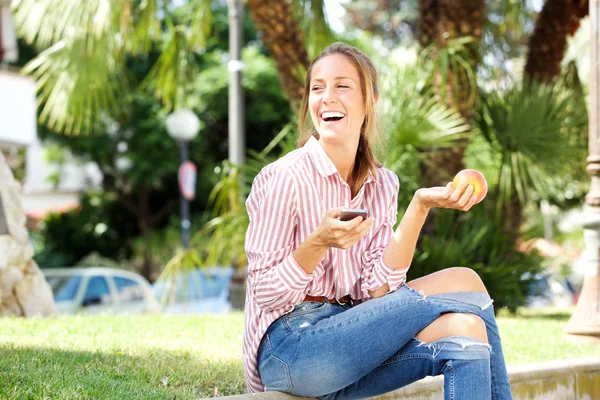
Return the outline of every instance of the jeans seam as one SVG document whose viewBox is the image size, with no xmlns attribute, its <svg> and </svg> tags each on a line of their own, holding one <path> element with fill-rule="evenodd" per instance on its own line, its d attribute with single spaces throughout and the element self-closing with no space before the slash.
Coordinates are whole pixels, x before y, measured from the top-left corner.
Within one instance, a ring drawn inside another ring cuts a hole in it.
<svg viewBox="0 0 600 400">
<path fill-rule="evenodd" d="M 434 359 L 431 355 L 427 354 L 411 354 L 407 355 L 402 355 L 391 358 L 383 362 L 380 366 L 384 366 L 392 364 L 401 361 L 411 359 L 424 358 L 428 359 L 432 362 L 438 363 L 442 362 L 442 361 Z"/>
<path fill-rule="evenodd" d="M 455 399 L 455 391 L 454 384 L 455 386 L 454 379 L 454 371 L 451 360 L 448 360 L 446 364 L 450 372 L 449 385 L 450 392 L 449 395 L 450 399 L 453 400 Z"/>
<path fill-rule="evenodd" d="M 270 355 L 270 357 L 272 357 L 280 363 L 283 367 L 287 376 L 287 381 L 288 387 L 284 390 L 289 390 L 293 388 L 293 383 L 292 381 L 290 369 L 288 364 L 283 360 L 275 355 L 273 349 L 271 342 L 269 337 L 267 335 L 267 338 L 265 342 L 269 347 Z"/>
</svg>

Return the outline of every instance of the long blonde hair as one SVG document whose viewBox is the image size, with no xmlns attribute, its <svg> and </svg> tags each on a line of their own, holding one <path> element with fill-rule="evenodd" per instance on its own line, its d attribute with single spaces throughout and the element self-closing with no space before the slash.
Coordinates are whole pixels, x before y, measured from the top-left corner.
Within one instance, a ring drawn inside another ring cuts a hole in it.
<svg viewBox="0 0 600 400">
<path fill-rule="evenodd" d="M 336 41 L 330 45 L 315 58 L 309 67 L 306 78 L 303 96 L 299 112 L 299 133 L 298 147 L 302 147 L 312 135 L 319 139 L 319 135 L 314 126 L 307 128 L 307 121 L 310 115 L 309 110 L 309 100 L 311 76 L 314 65 L 321 59 L 328 56 L 338 54 L 344 55 L 355 67 L 359 75 L 362 94 L 365 102 L 365 119 L 361 128 L 359 143 L 353 169 L 351 175 L 351 186 L 352 198 L 357 194 L 370 172 L 376 177 L 377 169 L 383 165 L 378 161 L 373 151 L 373 145 L 380 145 L 376 121 L 376 100 L 379 94 L 378 83 L 378 73 L 372 61 L 360 50 L 350 45 Z"/>
</svg>

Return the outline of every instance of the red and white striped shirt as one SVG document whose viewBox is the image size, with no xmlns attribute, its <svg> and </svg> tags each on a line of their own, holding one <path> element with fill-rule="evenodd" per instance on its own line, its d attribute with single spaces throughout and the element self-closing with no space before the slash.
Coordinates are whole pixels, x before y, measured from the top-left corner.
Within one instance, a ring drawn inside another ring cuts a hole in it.
<svg viewBox="0 0 600 400">
<path fill-rule="evenodd" d="M 369 300 L 368 291 L 377 289 L 387 283 L 393 291 L 405 281 L 407 268 L 395 270 L 383 262 L 383 254 L 391 237 L 397 216 L 398 177 L 386 168 L 378 169 L 376 178 L 371 173 L 353 200 L 350 187 L 341 177 L 329 157 L 316 139 L 312 136 L 304 147 L 293 151 L 275 162 L 264 167 L 254 181 L 246 204 L 250 222 L 245 241 L 245 247 L 249 263 L 245 312 L 245 331 L 243 349 L 243 362 L 248 392 L 265 391 L 257 369 L 257 352 L 261 339 L 271 323 L 303 301 L 306 295 L 340 298 L 348 294 L 355 300 Z M 327 210 L 334 207 L 365 208 L 375 220 L 368 234 L 348 250 L 330 248 L 313 273 L 307 274 L 297 262 L 292 254 L 320 224 Z"/>
</svg>

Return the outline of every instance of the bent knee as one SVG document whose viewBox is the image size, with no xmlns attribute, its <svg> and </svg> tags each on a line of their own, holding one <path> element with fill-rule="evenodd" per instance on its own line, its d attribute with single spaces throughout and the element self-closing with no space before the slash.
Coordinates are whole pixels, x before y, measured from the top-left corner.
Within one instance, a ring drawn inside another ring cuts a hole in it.
<svg viewBox="0 0 600 400">
<path fill-rule="evenodd" d="M 480 276 L 473 269 L 465 267 L 452 267 L 447 269 L 448 273 L 450 277 L 451 281 L 456 283 L 456 286 L 461 288 L 461 290 L 469 291 L 488 292 Z"/>
<path fill-rule="evenodd" d="M 407 283 L 408 286 L 418 291 L 422 290 L 427 295 L 433 295 L 454 292 L 461 292 L 465 291 L 474 292 L 482 292 L 487 293 L 485 286 L 477 273 L 472 269 L 464 267 L 451 267 L 411 281 Z"/>
<path fill-rule="evenodd" d="M 424 342 L 432 342 L 450 336 L 467 336 L 478 340 L 484 343 L 488 343 L 486 328 L 484 321 L 478 315 L 463 313 L 447 313 L 439 317 L 424 329 L 416 335 L 416 338 Z"/>
</svg>

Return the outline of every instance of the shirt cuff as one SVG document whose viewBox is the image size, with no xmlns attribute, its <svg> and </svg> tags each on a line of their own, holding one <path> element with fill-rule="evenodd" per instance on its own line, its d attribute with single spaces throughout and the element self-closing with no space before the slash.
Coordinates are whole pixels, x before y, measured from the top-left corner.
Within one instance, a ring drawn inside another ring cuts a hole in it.
<svg viewBox="0 0 600 400">
<path fill-rule="evenodd" d="M 388 278 L 390 274 L 394 271 L 390 266 L 383 261 L 383 257 L 381 257 L 379 261 L 374 265 L 372 272 L 373 282 L 376 286 L 370 290 L 374 290 L 382 286 L 388 282 Z"/>
<path fill-rule="evenodd" d="M 399 268 L 401 269 L 396 269 L 392 271 L 388 277 L 388 281 L 389 289 L 390 292 L 397 290 L 406 280 L 406 273 L 408 269 L 409 268 Z"/>
<path fill-rule="evenodd" d="M 292 290 L 299 291 L 304 290 L 308 284 L 312 279 L 312 274 L 308 274 L 298 263 L 292 253 L 282 262 L 279 269 L 281 281 Z"/>
</svg>

